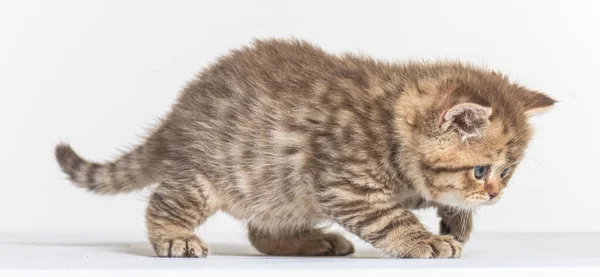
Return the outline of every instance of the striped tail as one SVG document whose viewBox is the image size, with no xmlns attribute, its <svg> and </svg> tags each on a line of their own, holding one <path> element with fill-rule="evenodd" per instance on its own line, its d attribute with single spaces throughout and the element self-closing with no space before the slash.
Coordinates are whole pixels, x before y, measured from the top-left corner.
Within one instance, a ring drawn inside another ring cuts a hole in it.
<svg viewBox="0 0 600 277">
<path fill-rule="evenodd" d="M 90 162 L 80 157 L 68 144 L 60 143 L 55 147 L 55 156 L 63 172 L 65 172 L 73 183 L 78 186 L 99 194 L 114 194 L 130 192 L 141 189 L 155 182 L 151 176 L 151 172 L 144 149 L 144 145 L 138 147 L 132 151 L 125 154 L 118 159 L 111 162 L 103 163 Z"/>
</svg>

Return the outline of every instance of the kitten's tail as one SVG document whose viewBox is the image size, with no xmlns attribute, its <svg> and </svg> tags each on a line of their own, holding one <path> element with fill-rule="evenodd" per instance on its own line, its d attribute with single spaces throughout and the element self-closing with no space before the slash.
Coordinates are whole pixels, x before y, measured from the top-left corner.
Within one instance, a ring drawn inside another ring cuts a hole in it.
<svg viewBox="0 0 600 277">
<path fill-rule="evenodd" d="M 114 161 L 103 163 L 90 162 L 82 158 L 66 143 L 59 143 L 55 149 L 55 156 L 63 172 L 65 172 L 73 183 L 78 186 L 99 194 L 113 194 L 129 192 L 137 190 L 154 183 L 147 160 L 146 146 L 142 145 L 127 153 Z"/>
</svg>

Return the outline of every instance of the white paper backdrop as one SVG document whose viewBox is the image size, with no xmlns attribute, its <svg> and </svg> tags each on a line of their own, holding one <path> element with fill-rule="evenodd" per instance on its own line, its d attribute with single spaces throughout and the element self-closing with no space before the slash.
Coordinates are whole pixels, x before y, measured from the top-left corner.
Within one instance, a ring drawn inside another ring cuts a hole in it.
<svg viewBox="0 0 600 277">
<path fill-rule="evenodd" d="M 197 71 L 228 50 L 249 42 L 254 37 L 299 37 L 307 39 L 331 51 L 359 51 L 387 59 L 451 58 L 462 59 L 508 72 L 512 78 L 530 87 L 546 92 L 561 102 L 551 111 L 533 120 L 537 128 L 537 134 L 521 167 L 499 205 L 481 210 L 476 217 L 475 229 L 479 232 L 579 232 L 600 231 L 598 200 L 600 185 L 596 174 L 600 155 L 597 107 L 600 99 L 600 15 L 600 1 L 249 1 L 0 1 L 0 231 L 144 231 L 145 192 L 108 198 L 92 195 L 70 185 L 59 171 L 53 157 L 53 145 L 60 140 L 67 140 L 86 158 L 100 160 L 114 157 L 117 149 L 134 144 L 146 128 L 167 111 L 182 86 Z M 202 228 L 203 232 L 242 232 L 244 226 L 223 215 L 216 215 Z M 437 226 L 432 211 L 419 214 L 433 229 Z"/>
</svg>

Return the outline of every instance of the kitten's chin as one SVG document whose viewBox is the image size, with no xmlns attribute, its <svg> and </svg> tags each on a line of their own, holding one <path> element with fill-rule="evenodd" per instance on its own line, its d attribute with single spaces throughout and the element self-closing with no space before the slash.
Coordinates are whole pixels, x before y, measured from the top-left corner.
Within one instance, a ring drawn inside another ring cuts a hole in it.
<svg viewBox="0 0 600 277">
<path fill-rule="evenodd" d="M 496 204 L 500 199 L 502 195 L 502 192 L 501 194 L 490 200 L 485 202 L 486 203 L 482 204 L 488 206 Z"/>
<path fill-rule="evenodd" d="M 443 205 L 455 207 L 463 209 L 474 209 L 481 206 L 486 205 L 493 205 L 498 201 L 498 197 L 490 201 L 489 198 L 484 195 L 472 195 L 471 197 L 467 198 L 462 197 L 458 192 L 445 192 L 438 197 L 435 201 Z"/>
</svg>

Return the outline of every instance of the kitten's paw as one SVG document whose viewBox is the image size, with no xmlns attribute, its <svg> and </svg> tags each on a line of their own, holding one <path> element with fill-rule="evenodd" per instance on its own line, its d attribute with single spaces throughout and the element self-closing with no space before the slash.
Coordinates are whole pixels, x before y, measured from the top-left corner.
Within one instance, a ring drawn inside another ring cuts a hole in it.
<svg viewBox="0 0 600 277">
<path fill-rule="evenodd" d="M 153 243 L 154 249 L 158 256 L 163 257 L 189 257 L 193 258 L 206 257 L 208 254 L 208 248 L 204 244 L 196 235 L 192 237 L 182 238 L 181 237 L 169 239 L 163 239 Z"/>
<path fill-rule="evenodd" d="M 354 253 L 354 248 L 352 243 L 342 236 L 338 234 L 334 233 L 326 233 L 321 239 L 321 244 L 322 248 L 318 251 L 321 255 L 328 256 L 344 256 L 349 255 Z"/>
<path fill-rule="evenodd" d="M 334 233 L 324 233 L 317 236 L 309 237 L 305 237 L 304 239 L 292 238 L 290 239 L 295 240 L 290 244 L 285 246 L 288 248 L 283 253 L 286 255 L 313 256 L 345 256 L 354 253 L 354 248 L 351 242 L 350 242 L 341 235 Z"/>
<path fill-rule="evenodd" d="M 462 252 L 462 244 L 449 235 L 438 235 L 428 234 L 420 238 L 409 247 L 407 247 L 408 250 L 404 252 L 401 256 L 405 258 L 457 258 L 461 256 Z"/>
<path fill-rule="evenodd" d="M 308 231 L 300 233 L 284 235 L 265 232 L 260 232 L 262 230 L 249 226 L 249 237 L 250 241 L 255 248 L 261 252 L 268 255 L 289 256 L 344 256 L 354 253 L 354 248 L 352 243 L 339 234 L 333 233 L 325 233 L 318 229 Z"/>
</svg>

